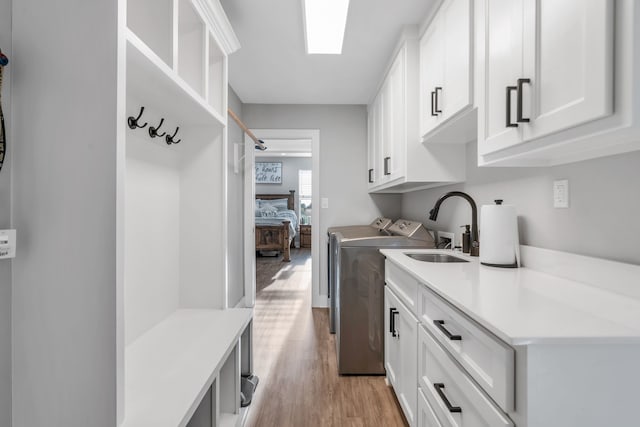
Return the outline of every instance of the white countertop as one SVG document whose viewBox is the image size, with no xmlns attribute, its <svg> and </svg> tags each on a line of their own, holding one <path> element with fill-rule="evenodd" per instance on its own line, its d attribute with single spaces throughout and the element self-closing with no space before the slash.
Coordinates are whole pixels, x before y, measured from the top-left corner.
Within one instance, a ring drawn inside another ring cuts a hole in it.
<svg viewBox="0 0 640 427">
<path fill-rule="evenodd" d="M 572 280 L 565 279 L 527 268 L 510 269 L 482 266 L 478 259 L 447 250 L 426 250 L 384 249 L 380 251 L 390 261 L 407 271 L 420 282 L 441 296 L 504 341 L 511 345 L 554 343 L 640 343 L 640 300 Z M 418 261 L 406 256 L 404 252 L 419 253 L 447 253 L 467 259 L 468 263 L 434 263 Z"/>
</svg>

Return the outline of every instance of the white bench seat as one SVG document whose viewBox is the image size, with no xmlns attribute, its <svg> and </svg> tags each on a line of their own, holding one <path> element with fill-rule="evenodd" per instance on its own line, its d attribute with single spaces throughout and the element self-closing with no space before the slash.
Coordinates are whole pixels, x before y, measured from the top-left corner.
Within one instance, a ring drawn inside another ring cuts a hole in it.
<svg viewBox="0 0 640 427">
<path fill-rule="evenodd" d="M 241 335 L 252 319 L 252 309 L 205 310 L 199 309 L 181 309 L 172 314 L 128 346 L 125 351 L 125 417 L 122 427 L 169 427 L 186 426 L 205 394 L 216 378 L 222 366 L 239 341 Z"/>
</svg>

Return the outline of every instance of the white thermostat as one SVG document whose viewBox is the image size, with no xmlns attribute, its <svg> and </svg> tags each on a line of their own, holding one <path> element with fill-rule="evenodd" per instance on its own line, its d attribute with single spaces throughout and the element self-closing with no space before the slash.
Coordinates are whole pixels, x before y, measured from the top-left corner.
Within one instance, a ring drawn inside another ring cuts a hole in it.
<svg viewBox="0 0 640 427">
<path fill-rule="evenodd" d="M 6 259 L 15 257 L 16 243 L 16 230 L 0 230 L 0 259 Z"/>
</svg>

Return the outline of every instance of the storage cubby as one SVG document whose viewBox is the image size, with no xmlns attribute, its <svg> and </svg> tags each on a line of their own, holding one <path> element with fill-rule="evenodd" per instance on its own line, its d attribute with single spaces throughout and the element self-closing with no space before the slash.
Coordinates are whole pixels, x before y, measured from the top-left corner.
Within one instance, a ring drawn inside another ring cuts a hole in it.
<svg viewBox="0 0 640 427">
<path fill-rule="evenodd" d="M 224 115 L 223 106 L 226 102 L 225 96 L 226 92 L 224 85 L 226 81 L 226 74 L 227 70 L 226 63 L 226 59 L 217 42 L 213 36 L 209 33 L 208 52 L 208 92 L 207 96 L 208 102 L 219 114 Z"/>
<path fill-rule="evenodd" d="M 170 67 L 173 67 L 173 6 L 174 0 L 127 0 L 127 27 Z"/>
<path fill-rule="evenodd" d="M 179 0 L 178 23 L 178 75 L 197 93 L 203 98 L 205 97 L 204 88 L 204 67 L 206 54 L 205 47 L 205 25 L 199 14 L 195 9 L 191 0 Z"/>
<path fill-rule="evenodd" d="M 218 379 L 220 386 L 218 404 L 219 402 L 219 411 L 218 426 L 223 427 L 232 427 L 236 425 L 239 418 L 240 396 L 240 343 L 233 350 L 222 367 Z"/>
</svg>

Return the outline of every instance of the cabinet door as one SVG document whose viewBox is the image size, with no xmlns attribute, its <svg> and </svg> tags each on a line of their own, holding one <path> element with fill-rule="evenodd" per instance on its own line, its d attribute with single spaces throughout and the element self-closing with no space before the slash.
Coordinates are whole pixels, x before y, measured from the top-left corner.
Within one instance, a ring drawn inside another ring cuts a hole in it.
<svg viewBox="0 0 640 427">
<path fill-rule="evenodd" d="M 408 422 L 411 426 L 415 425 L 417 409 L 417 394 L 418 384 L 417 359 L 418 320 L 403 303 L 398 305 L 399 315 L 396 320 L 396 325 L 399 335 L 398 339 L 400 346 L 400 361 L 399 374 L 400 392 L 397 397 L 403 409 Z"/>
<path fill-rule="evenodd" d="M 376 105 L 374 101 L 369 107 L 368 112 L 368 131 L 367 154 L 368 158 L 367 163 L 367 173 L 368 187 L 373 187 L 376 183 L 376 177 L 379 172 L 376 166 L 376 161 L 378 156 L 376 143 L 377 134 L 376 136 L 377 128 Z"/>
<path fill-rule="evenodd" d="M 522 85 L 523 118 L 531 120 L 522 126 L 525 140 L 536 138 L 613 114 L 613 31 L 614 21 L 612 0 L 527 0 L 524 16 L 524 74 L 520 77 L 527 78 L 531 81 Z"/>
<path fill-rule="evenodd" d="M 441 114 L 437 112 L 442 110 L 437 106 L 436 97 L 441 95 L 444 78 L 444 59 L 442 33 L 440 29 L 440 24 L 439 15 L 437 15 L 428 28 L 420 41 L 420 60 L 419 64 L 420 98 L 420 133 L 423 137 L 437 127 L 441 118 Z"/>
<path fill-rule="evenodd" d="M 417 427 L 443 427 L 441 423 L 437 417 L 433 409 L 427 400 L 421 388 L 418 391 L 418 402 Z"/>
<path fill-rule="evenodd" d="M 380 102 L 381 126 L 382 124 L 381 137 L 381 155 L 382 167 L 381 182 L 386 182 L 390 180 L 392 165 L 391 167 L 392 149 L 392 125 L 391 104 L 392 100 L 391 87 L 388 77 L 384 83 L 379 95 Z"/>
<path fill-rule="evenodd" d="M 405 72 L 406 70 L 406 45 L 400 51 L 395 59 L 388 75 L 389 94 L 390 99 L 388 104 L 390 108 L 390 146 L 387 155 L 389 158 L 388 163 L 389 181 L 405 176 L 406 144 L 406 131 L 407 127 L 406 118 L 407 111 L 406 104 Z"/>
<path fill-rule="evenodd" d="M 438 99 L 442 112 L 442 119 L 447 120 L 471 106 L 473 101 L 472 92 L 472 46 L 471 41 L 472 17 L 471 0 L 451 0 L 444 3 L 439 13 L 440 17 L 442 36 L 444 42 L 443 59 L 444 70 L 443 89 Z"/>
<path fill-rule="evenodd" d="M 484 79 L 485 91 L 479 118 L 483 123 L 479 125 L 480 132 L 478 146 L 479 153 L 484 154 L 496 151 L 518 143 L 521 139 L 521 132 L 515 120 L 516 93 L 513 89 L 516 85 L 517 79 L 523 76 L 522 60 L 523 56 L 523 20 L 524 0 L 485 0 L 484 22 L 482 23 L 485 35 L 484 40 Z M 507 111 L 512 113 L 507 117 Z"/>
<path fill-rule="evenodd" d="M 399 374 L 400 360 L 399 343 L 397 337 L 395 324 L 399 315 L 398 312 L 399 301 L 388 287 L 385 286 L 385 301 L 384 305 L 385 315 L 385 340 L 384 344 L 385 354 L 385 365 L 386 375 L 388 380 L 395 389 L 397 396 L 399 393 Z"/>
</svg>

